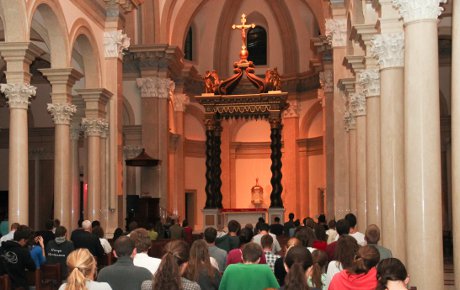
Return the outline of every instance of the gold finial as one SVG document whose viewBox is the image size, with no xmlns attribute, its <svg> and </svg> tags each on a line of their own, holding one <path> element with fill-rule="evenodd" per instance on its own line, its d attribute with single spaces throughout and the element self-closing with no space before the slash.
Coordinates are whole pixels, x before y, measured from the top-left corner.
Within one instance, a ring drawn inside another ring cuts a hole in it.
<svg viewBox="0 0 460 290">
<path fill-rule="evenodd" d="M 242 42 L 242 48 L 240 52 L 240 59 L 243 60 L 247 60 L 248 54 L 246 47 L 246 29 L 253 28 L 255 28 L 255 23 L 246 25 L 247 20 L 246 19 L 246 15 L 243 13 L 241 17 L 241 24 L 239 25 L 232 24 L 232 29 L 239 29 L 241 30 Z"/>
</svg>

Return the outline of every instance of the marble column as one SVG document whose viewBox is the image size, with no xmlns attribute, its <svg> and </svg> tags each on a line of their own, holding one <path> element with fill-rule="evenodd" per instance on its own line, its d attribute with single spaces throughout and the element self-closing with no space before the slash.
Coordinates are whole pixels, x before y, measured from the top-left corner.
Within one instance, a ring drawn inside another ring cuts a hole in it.
<svg viewBox="0 0 460 290">
<path fill-rule="evenodd" d="M 28 131 L 27 112 L 31 96 L 35 96 L 36 88 L 26 84 L 1 84 L 1 90 L 5 95 L 9 108 L 10 113 L 9 142 L 9 194 L 8 217 L 10 222 L 17 222 L 23 224 L 29 224 L 29 218 L 28 216 L 29 208 L 28 195 L 29 197 L 28 186 Z"/>
<path fill-rule="evenodd" d="M 348 112 L 347 110 L 344 117 L 345 123 L 345 131 L 348 132 L 348 144 L 347 148 L 349 149 L 348 154 L 349 158 L 348 162 L 349 166 L 348 170 L 349 172 L 349 186 L 348 190 L 349 194 L 348 201 L 349 199 L 349 208 L 338 218 L 343 218 L 348 212 L 357 213 L 357 143 L 356 122 L 356 118 L 351 108 L 348 108 Z"/>
<path fill-rule="evenodd" d="M 452 148 L 458 148 L 453 150 L 452 151 L 452 206 L 453 240 L 455 288 L 460 289 L 460 153 L 458 149 L 460 145 L 460 101 L 458 97 L 460 96 L 460 1 L 453 1 L 452 44 L 452 103 L 451 112 L 452 118 L 451 122 L 452 126 Z"/>
<path fill-rule="evenodd" d="M 407 223 L 406 232 L 408 271 L 411 275 L 411 286 L 415 286 L 419 289 L 436 289 L 444 284 L 443 267 L 441 201 L 440 119 L 439 92 L 438 34 L 437 17 L 441 14 L 442 9 L 439 4 L 446 1 L 432 0 L 395 0 L 394 4 L 398 9 L 404 21 L 405 41 L 405 79 L 404 90 L 405 94 L 404 111 L 405 142 L 406 212 Z M 413 245 L 416 240 L 418 245 Z"/>
<path fill-rule="evenodd" d="M 71 161 L 70 159 L 71 167 L 71 199 L 70 222 L 70 228 L 78 228 L 78 221 L 80 217 L 80 179 L 79 156 L 79 142 L 81 130 L 80 121 L 79 119 L 78 122 L 71 122 L 70 133 L 71 145 L 70 149 Z"/>
<path fill-rule="evenodd" d="M 402 32 L 393 32 L 377 35 L 372 42 L 371 53 L 377 58 L 380 68 L 380 130 L 381 134 L 380 145 L 381 151 L 380 155 L 381 165 L 381 202 L 382 212 L 381 239 L 383 245 L 391 249 L 394 256 L 406 262 L 406 248 L 405 243 L 401 243 L 400 237 L 405 235 L 406 224 L 404 186 L 405 186 L 404 159 L 404 42 L 404 36 Z"/>
</svg>

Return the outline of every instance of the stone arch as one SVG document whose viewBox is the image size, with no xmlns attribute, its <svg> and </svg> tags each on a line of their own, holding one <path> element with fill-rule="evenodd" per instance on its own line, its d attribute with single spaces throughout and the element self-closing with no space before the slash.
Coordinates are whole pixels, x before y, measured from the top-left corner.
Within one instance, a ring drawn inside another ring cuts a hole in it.
<svg viewBox="0 0 460 290">
<path fill-rule="evenodd" d="M 31 29 L 33 18 L 38 11 L 42 16 L 44 22 L 48 30 L 51 65 L 52 68 L 70 67 L 68 32 L 67 26 L 61 6 L 57 0 L 38 0 L 36 1 L 29 1 L 30 5 L 28 8 L 29 21 L 28 22 Z"/>
<path fill-rule="evenodd" d="M 27 19 L 26 6 L 25 1 L 0 0 L 0 11 L 4 12 L 0 16 L 3 20 L 4 27 L 5 41 L 8 42 L 24 42 L 28 41 L 30 32 Z"/>
<path fill-rule="evenodd" d="M 169 15 L 167 23 L 169 23 L 168 27 L 162 26 L 162 29 L 167 29 L 168 33 L 167 38 L 170 38 L 170 43 L 175 46 L 182 47 L 186 37 L 187 31 L 191 21 L 198 11 L 208 0 L 189 0 L 184 2 L 177 14 L 176 19 L 173 25 L 173 30 L 171 35 L 169 27 L 171 26 L 172 15 L 173 9 L 169 9 Z"/>
<path fill-rule="evenodd" d="M 71 59 L 73 50 L 77 44 L 82 53 L 84 68 L 84 75 L 86 86 L 86 88 L 96 88 L 101 87 L 101 71 L 100 56 L 97 46 L 98 48 L 97 42 L 91 29 L 88 23 L 84 19 L 80 18 L 74 22 L 70 32 L 71 48 L 72 48 L 69 52 L 69 59 Z"/>
<path fill-rule="evenodd" d="M 131 105 L 126 97 L 123 96 L 123 102 L 122 115 L 122 119 L 123 125 L 135 125 L 135 115 Z"/>
<path fill-rule="evenodd" d="M 167 0 L 164 5 L 163 8 L 161 15 L 160 34 L 160 42 L 163 43 L 167 43 L 169 39 L 172 16 L 177 0 Z"/>
<path fill-rule="evenodd" d="M 320 101 L 318 100 L 310 107 L 302 119 L 300 127 L 300 135 L 305 138 L 308 137 L 308 134 L 313 121 L 317 115 L 321 112 L 322 112 L 322 106 Z"/>
<path fill-rule="evenodd" d="M 315 19 L 320 30 L 322 35 L 325 35 L 325 17 L 322 5 L 320 1 L 314 0 L 303 0 L 303 1 L 307 6 L 310 10 Z M 328 11 L 329 13 L 329 9 L 325 9 L 327 13 Z"/>
</svg>

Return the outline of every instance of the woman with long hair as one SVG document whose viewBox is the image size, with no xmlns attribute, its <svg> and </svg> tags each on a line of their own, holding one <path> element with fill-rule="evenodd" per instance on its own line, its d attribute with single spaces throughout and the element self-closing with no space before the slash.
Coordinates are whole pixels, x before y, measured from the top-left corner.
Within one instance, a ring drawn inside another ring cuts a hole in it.
<svg viewBox="0 0 460 290">
<path fill-rule="evenodd" d="M 200 286 L 195 282 L 189 280 L 181 276 L 185 273 L 189 259 L 189 248 L 187 243 L 182 240 L 175 240 L 167 243 L 164 249 L 165 253 L 162 258 L 160 265 L 152 281 L 143 281 L 141 288 L 143 290 L 161 289 L 176 290 L 180 290 L 184 289 L 191 290 L 200 290 Z"/>
<path fill-rule="evenodd" d="M 105 254 L 108 254 L 112 252 L 112 248 L 109 242 L 105 237 L 105 234 L 103 228 L 100 226 L 95 226 L 97 227 L 92 228 L 92 233 L 98 237 L 101 244 L 104 250 Z"/>
<path fill-rule="evenodd" d="M 348 269 L 352 267 L 354 258 L 359 249 L 359 246 L 356 240 L 352 237 L 348 235 L 344 235 L 339 237 L 335 251 L 336 256 L 336 260 L 330 261 L 327 268 L 326 279 L 325 285 L 327 290 L 330 283 L 334 276 L 344 269 Z"/>
<path fill-rule="evenodd" d="M 108 283 L 103 282 L 99 282 L 93 281 L 95 277 L 96 273 L 96 268 L 97 264 L 95 259 L 88 249 L 81 248 L 71 252 L 67 258 L 67 265 L 69 272 L 69 274 L 67 278 L 67 282 L 60 286 L 59 290 L 110 290 L 112 289 Z"/>
<path fill-rule="evenodd" d="M 408 289 L 409 277 L 406 269 L 403 263 L 399 259 L 393 258 L 388 258 L 381 261 L 377 266 L 377 277 L 378 283 L 377 290 L 403 290 Z"/>
<path fill-rule="evenodd" d="M 326 252 L 321 250 L 316 250 L 312 253 L 313 265 L 310 270 L 307 274 L 308 278 L 308 283 L 310 287 L 314 287 L 325 290 L 327 289 L 325 283 L 326 278 L 325 267 L 328 261 L 328 257 Z"/>
<path fill-rule="evenodd" d="M 302 246 L 293 246 L 287 253 L 284 259 L 284 264 L 288 271 L 287 275 L 285 279 L 285 284 L 279 289 L 290 290 L 310 290 L 310 287 L 308 286 L 306 273 L 313 264 L 312 256 L 309 250 Z"/>
<path fill-rule="evenodd" d="M 329 286 L 328 290 L 374 290 L 377 286 L 377 272 L 375 266 L 380 262 L 380 256 L 378 251 L 375 247 L 367 245 L 359 249 L 350 268 L 342 271 L 334 276 Z"/>
<path fill-rule="evenodd" d="M 284 281 L 287 273 L 284 266 L 284 260 L 282 256 L 275 261 L 274 268 L 274 273 L 280 286 L 284 286 Z M 294 237 L 291 237 L 287 242 L 285 248 L 285 255 L 289 250 L 289 249 L 295 246 L 299 246 L 303 243 L 298 239 Z"/>
<path fill-rule="evenodd" d="M 197 240 L 193 242 L 190 251 L 190 257 L 188 265 L 184 275 L 188 279 L 197 282 L 200 286 L 202 290 L 218 290 L 221 278 L 219 271 L 211 265 L 209 253 L 207 243 L 203 240 Z"/>
</svg>

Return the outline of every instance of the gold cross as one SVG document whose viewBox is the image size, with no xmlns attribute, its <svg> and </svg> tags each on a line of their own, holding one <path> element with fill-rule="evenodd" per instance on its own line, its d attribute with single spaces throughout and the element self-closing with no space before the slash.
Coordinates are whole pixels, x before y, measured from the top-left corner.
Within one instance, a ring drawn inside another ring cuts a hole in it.
<svg viewBox="0 0 460 290">
<path fill-rule="evenodd" d="M 241 25 L 232 25 L 232 29 L 241 29 L 242 43 L 242 49 L 245 50 L 246 48 L 246 29 L 251 28 L 255 28 L 255 23 L 246 25 L 246 15 L 243 13 L 241 17 Z"/>
</svg>

